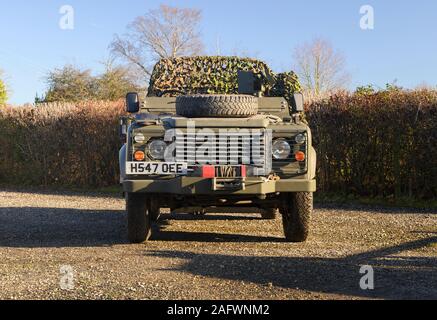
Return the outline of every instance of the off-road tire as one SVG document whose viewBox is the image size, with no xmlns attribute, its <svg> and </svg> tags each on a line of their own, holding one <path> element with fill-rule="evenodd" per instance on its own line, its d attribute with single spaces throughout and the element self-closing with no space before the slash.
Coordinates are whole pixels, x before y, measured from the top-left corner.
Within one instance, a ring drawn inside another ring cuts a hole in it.
<svg viewBox="0 0 437 320">
<path fill-rule="evenodd" d="M 288 242 L 305 242 L 308 238 L 310 226 L 310 221 L 313 210 L 313 193 L 303 192 L 298 193 L 291 193 L 283 194 L 281 210 L 280 209 L 283 219 L 283 224 L 285 237 Z"/>
<path fill-rule="evenodd" d="M 187 95 L 183 96 L 177 97 L 176 102 L 176 110 L 178 115 L 190 118 L 202 118 L 206 117 L 217 118 L 245 118 L 258 114 L 258 100 L 256 97 L 247 95 Z"/>
<path fill-rule="evenodd" d="M 145 242 L 149 240 L 151 236 L 151 223 L 152 221 L 150 213 L 150 200 L 145 194 L 128 193 L 126 197 L 126 208 L 128 216 L 128 239 L 130 243 L 136 244 Z"/>
<path fill-rule="evenodd" d="M 263 209 L 261 212 L 261 218 L 265 220 L 274 220 L 276 219 L 278 214 L 278 210 L 276 209 Z"/>
</svg>

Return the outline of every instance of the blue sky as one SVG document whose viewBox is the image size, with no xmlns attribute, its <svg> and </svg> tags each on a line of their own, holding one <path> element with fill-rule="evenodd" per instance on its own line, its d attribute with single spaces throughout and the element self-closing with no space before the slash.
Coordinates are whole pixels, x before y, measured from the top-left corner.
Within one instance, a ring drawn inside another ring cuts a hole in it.
<svg viewBox="0 0 437 320">
<path fill-rule="evenodd" d="M 32 102 L 36 93 L 43 93 L 45 88 L 44 77 L 50 69 L 71 63 L 99 72 L 101 68 L 100 62 L 108 57 L 108 46 L 115 33 L 124 33 L 127 24 L 135 18 L 162 3 L 173 5 L 199 8 L 203 10 L 202 34 L 209 54 L 216 54 L 216 43 L 219 38 L 222 54 L 233 54 L 235 50 L 247 52 L 268 62 L 275 71 L 291 70 L 293 48 L 316 37 L 326 38 L 346 56 L 349 70 L 352 76 L 351 86 L 370 84 L 381 86 L 396 79 L 400 86 L 411 87 L 421 84 L 437 85 L 437 0 L 423 0 L 414 2 L 387 0 L 308 0 L 304 1 L 286 0 L 223 0 L 219 1 L 203 0 L 171 1 L 137 0 L 1 0 L 0 5 L 0 67 L 12 92 L 10 102 L 16 104 Z M 61 30 L 58 26 L 60 17 L 59 8 L 67 4 L 75 8 L 75 29 L 71 31 Z M 362 31 L 359 26 L 361 5 L 373 5 L 375 12 L 375 29 L 371 31 Z"/>
</svg>

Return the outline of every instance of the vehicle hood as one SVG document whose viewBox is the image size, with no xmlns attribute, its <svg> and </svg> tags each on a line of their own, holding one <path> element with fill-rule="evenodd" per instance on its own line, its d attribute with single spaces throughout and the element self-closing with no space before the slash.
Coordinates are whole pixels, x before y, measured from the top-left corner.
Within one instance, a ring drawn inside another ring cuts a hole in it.
<svg viewBox="0 0 437 320">
<path fill-rule="evenodd" d="M 277 123 L 282 122 L 280 118 L 274 116 L 262 115 L 258 115 L 248 118 L 194 118 L 174 117 L 170 117 L 161 119 L 166 127 L 175 128 L 186 128 L 190 125 L 194 125 L 199 128 L 226 128 L 230 127 L 235 128 L 266 128 L 273 123 Z"/>
</svg>

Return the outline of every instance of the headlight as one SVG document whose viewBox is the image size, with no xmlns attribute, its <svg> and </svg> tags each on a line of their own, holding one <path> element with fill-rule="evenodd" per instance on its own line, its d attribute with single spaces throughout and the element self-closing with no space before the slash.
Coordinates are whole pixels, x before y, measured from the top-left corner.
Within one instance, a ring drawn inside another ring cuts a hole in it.
<svg viewBox="0 0 437 320">
<path fill-rule="evenodd" d="M 134 138 L 135 142 L 138 143 L 144 143 L 146 139 L 144 135 L 140 133 L 141 134 L 136 134 Z"/>
<path fill-rule="evenodd" d="M 153 140 L 148 146 L 148 151 L 151 158 L 155 160 L 163 160 L 165 156 L 165 152 L 167 147 L 167 145 L 164 141 L 160 140 Z"/>
<path fill-rule="evenodd" d="M 273 143 L 273 148 L 272 150 L 274 159 L 279 160 L 284 160 L 289 158 L 292 150 L 290 145 L 287 141 L 283 140 L 278 140 Z"/>
<path fill-rule="evenodd" d="M 295 137 L 295 142 L 298 144 L 304 144 L 306 141 L 306 136 L 304 134 L 300 134 Z"/>
</svg>

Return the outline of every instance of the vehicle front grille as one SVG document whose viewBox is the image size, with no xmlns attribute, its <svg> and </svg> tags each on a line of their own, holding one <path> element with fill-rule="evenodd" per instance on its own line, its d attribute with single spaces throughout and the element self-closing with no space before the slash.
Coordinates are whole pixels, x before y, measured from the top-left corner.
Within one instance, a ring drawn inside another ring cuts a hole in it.
<svg viewBox="0 0 437 320">
<path fill-rule="evenodd" d="M 197 130 L 195 134 L 181 133 L 177 133 L 175 139 L 175 160 L 178 162 L 187 162 L 190 166 L 209 165 L 246 165 L 253 168 L 252 175 L 266 175 L 270 173 L 272 165 L 271 152 L 272 138 L 272 134 L 270 130 L 260 129 L 235 129 L 231 130 L 215 129 L 206 131 L 202 130 Z"/>
</svg>

